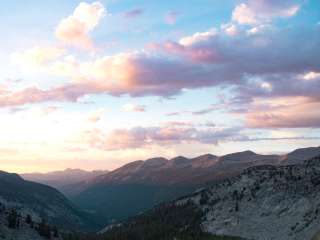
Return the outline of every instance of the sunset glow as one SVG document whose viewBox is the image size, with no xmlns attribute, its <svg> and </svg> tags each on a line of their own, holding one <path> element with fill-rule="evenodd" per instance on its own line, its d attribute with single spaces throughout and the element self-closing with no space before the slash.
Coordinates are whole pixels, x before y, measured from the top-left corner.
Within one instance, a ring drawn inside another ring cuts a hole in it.
<svg viewBox="0 0 320 240">
<path fill-rule="evenodd" d="M 27 5 L 17 1 L 7 1 L 0 10 L 2 35 L 0 50 L 0 169 L 12 172 L 44 172 L 74 167 L 85 169 L 113 169 L 131 161 L 160 156 L 169 158 L 181 155 L 191 157 L 206 153 L 212 153 L 218 155 L 250 149 L 259 153 L 285 153 L 299 147 L 320 146 L 320 4 L 318 0 L 285 0 L 281 1 L 261 0 L 221 1 L 217 0 L 185 1 L 131 1 L 127 0 L 75 1 L 41 1 L 29 0 Z"/>
</svg>

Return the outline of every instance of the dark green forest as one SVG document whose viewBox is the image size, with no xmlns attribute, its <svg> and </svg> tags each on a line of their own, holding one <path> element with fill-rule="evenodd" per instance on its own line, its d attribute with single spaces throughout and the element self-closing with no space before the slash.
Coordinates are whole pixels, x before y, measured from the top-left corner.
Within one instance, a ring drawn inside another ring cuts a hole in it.
<svg viewBox="0 0 320 240">
<path fill-rule="evenodd" d="M 202 213 L 194 204 L 188 203 L 180 205 L 170 203 L 168 204 L 164 204 L 142 214 L 134 217 L 122 223 L 116 224 L 103 234 L 93 235 L 73 234 L 69 234 L 64 237 L 65 240 L 175 240 L 238 240 L 241 238 L 222 236 L 213 236 L 207 233 L 205 233 L 201 230 L 200 225 L 202 217 Z"/>
</svg>

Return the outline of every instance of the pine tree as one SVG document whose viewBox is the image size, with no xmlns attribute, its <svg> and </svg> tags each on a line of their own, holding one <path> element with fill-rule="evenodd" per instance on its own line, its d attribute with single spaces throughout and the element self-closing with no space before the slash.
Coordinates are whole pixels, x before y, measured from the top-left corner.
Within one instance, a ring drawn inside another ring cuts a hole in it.
<svg viewBox="0 0 320 240">
<path fill-rule="evenodd" d="M 26 216 L 26 220 L 25 220 L 27 224 L 31 224 L 32 222 L 32 218 L 30 214 L 29 214 Z"/>
<path fill-rule="evenodd" d="M 51 238 L 51 229 L 49 225 L 48 226 L 46 222 L 43 218 L 41 222 L 39 225 L 38 231 L 39 235 L 45 237 L 49 239 Z"/>
<path fill-rule="evenodd" d="M 54 226 L 52 230 L 53 232 L 53 236 L 56 238 L 60 237 L 59 236 L 58 232 L 57 227 Z"/>
<path fill-rule="evenodd" d="M 7 219 L 8 221 L 8 227 L 14 229 L 18 227 L 18 215 L 15 209 L 12 209 L 9 214 Z"/>
</svg>

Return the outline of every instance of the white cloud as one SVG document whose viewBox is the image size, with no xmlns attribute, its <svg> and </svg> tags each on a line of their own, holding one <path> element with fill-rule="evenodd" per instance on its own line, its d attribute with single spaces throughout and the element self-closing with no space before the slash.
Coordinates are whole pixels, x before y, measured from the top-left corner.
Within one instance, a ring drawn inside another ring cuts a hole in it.
<svg viewBox="0 0 320 240">
<path fill-rule="evenodd" d="M 232 14 L 232 20 L 237 22 L 240 24 L 254 24 L 258 23 L 258 20 L 256 18 L 256 13 L 249 7 L 246 4 L 242 3 L 235 8 Z"/>
<path fill-rule="evenodd" d="M 212 29 L 206 32 L 198 32 L 196 33 L 191 36 L 184 37 L 180 39 L 179 43 L 184 46 L 189 46 L 201 41 L 205 41 L 216 35 L 217 35 L 217 31 L 214 29 Z"/>
<path fill-rule="evenodd" d="M 15 64 L 25 67 L 30 68 L 36 68 L 41 67 L 47 63 L 56 59 L 63 55 L 66 51 L 62 48 L 56 47 L 43 47 L 35 46 L 35 47 L 28 49 L 24 51 L 17 51 L 11 54 L 11 61 Z"/>
<path fill-rule="evenodd" d="M 170 25 L 172 25 L 176 24 L 177 19 L 180 14 L 180 13 L 175 11 L 172 11 L 168 12 L 165 16 L 165 22 Z"/>
<path fill-rule="evenodd" d="M 272 85 L 271 84 L 267 82 L 263 82 L 262 84 L 261 82 L 261 88 L 265 89 L 269 91 L 273 90 L 272 89 Z"/>
<path fill-rule="evenodd" d="M 213 127 L 197 128 L 193 126 L 188 126 L 182 125 L 178 126 L 169 124 L 170 125 L 147 127 L 135 127 L 127 129 L 122 128 L 120 129 L 114 129 L 110 132 L 106 132 L 101 129 L 96 129 L 85 131 L 81 137 L 81 138 L 86 140 L 90 146 L 101 150 L 110 151 L 130 149 L 146 149 L 152 146 L 164 146 L 184 144 L 194 144 L 198 143 L 214 145 L 220 142 L 237 140 L 241 141 L 244 137 L 242 136 L 240 128 L 225 128 Z"/>
<path fill-rule="evenodd" d="M 94 123 L 100 121 L 103 115 L 105 114 L 106 110 L 105 108 L 101 108 L 99 109 L 98 109 L 90 113 L 89 112 L 88 120 L 89 122 L 93 122 Z"/>
<path fill-rule="evenodd" d="M 305 80 L 313 80 L 319 78 L 320 80 L 320 72 L 314 72 L 312 71 L 307 73 L 303 76 L 304 81 Z"/>
<path fill-rule="evenodd" d="M 138 105 L 132 104 L 128 103 L 130 104 L 125 104 L 123 107 L 123 111 L 128 112 L 145 112 L 146 108 L 144 105 Z"/>
<path fill-rule="evenodd" d="M 236 25 L 234 24 L 223 24 L 221 27 L 227 35 L 232 36 L 234 36 L 238 34 L 239 32 L 239 31 Z"/>
<path fill-rule="evenodd" d="M 260 1 L 253 0 L 249 0 L 244 3 L 242 3 L 236 6 L 232 14 L 232 20 L 240 24 L 251 25 L 263 24 L 270 21 L 274 18 L 280 17 L 281 18 L 286 18 L 294 16 L 298 12 L 300 8 L 300 4 L 297 4 L 297 0 L 285 0 L 281 1 L 267 0 L 258 0 Z"/>
</svg>

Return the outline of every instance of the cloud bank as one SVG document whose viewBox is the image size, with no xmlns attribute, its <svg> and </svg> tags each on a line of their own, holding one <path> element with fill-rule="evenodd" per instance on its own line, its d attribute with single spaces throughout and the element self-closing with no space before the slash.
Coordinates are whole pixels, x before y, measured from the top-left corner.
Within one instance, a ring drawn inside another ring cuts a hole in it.
<svg viewBox="0 0 320 240">
<path fill-rule="evenodd" d="M 16 62 L 20 65 L 35 62 L 51 74 L 70 79 L 66 84 L 46 89 L 34 87 L 17 90 L 4 89 L 0 91 L 0 107 L 13 106 L 50 101 L 69 101 L 74 102 L 89 94 L 107 94 L 115 96 L 129 95 L 133 97 L 152 96 L 168 97 L 180 94 L 186 89 L 216 87 L 229 89 L 232 97 L 228 107 L 242 116 L 250 127 L 318 127 L 319 111 L 313 112 L 293 121 L 294 112 L 298 110 L 295 105 L 283 107 L 270 103 L 270 99 L 281 102 L 284 98 L 288 101 L 299 101 L 295 104 L 310 109 L 319 105 L 320 73 L 320 25 L 302 25 L 299 29 L 289 26 L 275 27 L 270 24 L 274 19 L 294 17 L 302 5 L 301 1 L 286 0 L 282 1 L 268 0 L 248 0 L 235 7 L 229 23 L 222 24 L 220 29 L 211 29 L 207 31 L 195 33 L 177 40 L 151 44 L 147 48 L 113 55 L 99 56 L 86 61 L 80 60 L 75 56 L 62 54 L 58 49 L 44 48 L 36 48 L 20 53 L 15 53 Z M 89 34 L 97 25 L 106 12 L 104 8 L 99 2 L 90 4 L 81 2 L 72 15 L 62 20 L 56 30 L 57 37 L 68 44 L 89 49 L 93 46 Z M 193 113 L 196 115 L 206 114 L 215 110 L 211 108 Z M 133 11 L 133 15 L 141 13 Z M 269 113 L 264 114 L 267 107 Z M 238 111 L 245 108 L 248 111 Z M 268 104 L 258 103 L 263 101 Z"/>
</svg>

